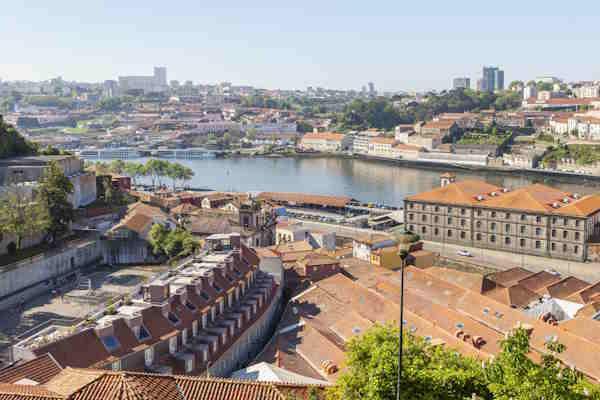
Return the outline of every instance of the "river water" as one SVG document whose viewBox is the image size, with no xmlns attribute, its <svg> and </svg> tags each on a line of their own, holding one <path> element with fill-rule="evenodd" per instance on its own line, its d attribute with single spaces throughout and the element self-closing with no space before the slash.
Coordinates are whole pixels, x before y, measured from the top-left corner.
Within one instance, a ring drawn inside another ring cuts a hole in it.
<svg viewBox="0 0 600 400">
<path fill-rule="evenodd" d="M 347 195 L 362 201 L 382 203 L 390 205 L 401 205 L 404 197 L 439 186 L 439 176 L 445 169 L 433 170 L 399 166 L 390 163 L 373 160 L 352 159 L 332 157 L 296 158 L 259 158 L 200 159 L 194 160 L 172 160 L 191 167 L 196 173 L 189 185 L 196 187 L 207 188 L 222 191 L 278 191 L 336 195 Z M 548 179 L 534 179 L 524 174 L 515 173 L 511 174 L 486 171 L 456 171 L 457 179 L 482 179 L 500 186 L 514 188 L 538 181 L 564 190 L 584 194 L 599 190 L 593 187 L 570 183 L 563 183 Z M 145 158 L 134 161 L 145 162 Z"/>
</svg>

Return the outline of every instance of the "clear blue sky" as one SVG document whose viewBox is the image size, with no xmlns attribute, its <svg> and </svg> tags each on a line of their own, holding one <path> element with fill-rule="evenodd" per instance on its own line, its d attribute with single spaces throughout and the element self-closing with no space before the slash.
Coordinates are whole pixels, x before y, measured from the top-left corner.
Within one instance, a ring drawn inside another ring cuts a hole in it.
<svg viewBox="0 0 600 400">
<path fill-rule="evenodd" d="M 168 66 L 168 79 L 191 80 L 197 83 L 231 82 L 269 88 L 304 88 L 309 85 L 336 88 L 357 88 L 371 80 L 380 90 L 447 88 L 453 76 L 468 75 L 475 81 L 483 64 L 496 64 L 504 68 L 507 81 L 551 74 L 567 79 L 600 79 L 600 0 L 570 2 L 550 0 L 447 1 L 377 0 L 264 1 L 152 0 L 28 0 L 3 2 L 0 18 L 0 78 L 7 80 L 24 79 L 41 80 L 59 76 L 69 80 L 96 81 L 115 79 L 118 75 L 151 74 L 153 65 Z"/>
</svg>

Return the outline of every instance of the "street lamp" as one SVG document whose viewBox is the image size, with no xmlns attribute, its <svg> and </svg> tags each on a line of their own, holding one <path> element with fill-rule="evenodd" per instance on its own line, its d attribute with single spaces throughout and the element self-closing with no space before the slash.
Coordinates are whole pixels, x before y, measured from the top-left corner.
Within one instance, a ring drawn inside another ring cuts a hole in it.
<svg viewBox="0 0 600 400">
<path fill-rule="evenodd" d="M 400 392 L 402 369 L 403 339 L 403 326 L 404 322 L 403 317 L 404 291 L 404 285 L 405 267 L 406 259 L 409 253 L 411 246 L 418 240 L 418 236 L 406 231 L 402 233 L 395 234 L 396 242 L 397 240 L 398 254 L 401 259 L 401 276 L 400 309 L 400 322 L 399 345 L 398 367 L 396 399 L 400 400 Z"/>
</svg>

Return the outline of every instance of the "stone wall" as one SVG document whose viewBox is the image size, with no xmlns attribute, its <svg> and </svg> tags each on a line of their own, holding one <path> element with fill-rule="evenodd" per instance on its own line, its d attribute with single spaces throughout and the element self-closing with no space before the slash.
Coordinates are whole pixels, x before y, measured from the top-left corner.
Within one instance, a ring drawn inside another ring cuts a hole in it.
<svg viewBox="0 0 600 400">
<path fill-rule="evenodd" d="M 102 261 L 102 245 L 98 240 L 92 239 L 60 250 L 45 253 L 28 260 L 2 267 L 0 271 L 0 310 L 13 306 L 52 289 L 68 279 L 73 279 L 72 274 L 76 274 L 83 268 L 94 265 Z"/>
</svg>

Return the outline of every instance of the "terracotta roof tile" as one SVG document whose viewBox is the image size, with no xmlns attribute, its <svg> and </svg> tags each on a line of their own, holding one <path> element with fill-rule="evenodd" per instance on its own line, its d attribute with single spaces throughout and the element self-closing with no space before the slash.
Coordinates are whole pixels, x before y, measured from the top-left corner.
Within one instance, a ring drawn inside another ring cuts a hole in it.
<svg viewBox="0 0 600 400">
<path fill-rule="evenodd" d="M 59 364 L 64 367 L 74 367 L 85 368 L 111 356 L 93 329 L 87 329 L 68 337 L 38 348 L 34 350 L 34 354 L 39 355 L 50 353 Z M 85 351 L 73 351 L 73 349 L 85 349 Z"/>
<path fill-rule="evenodd" d="M 2 370 L 0 372 L 0 382 L 7 383 L 15 383 L 23 379 L 28 379 L 41 384 L 45 383 L 62 370 L 62 368 L 49 353 L 47 353 L 28 361 L 23 362 Z"/>
<path fill-rule="evenodd" d="M 38 386 L 9 384 L 5 383 L 0 383 L 0 400 L 46 400 L 65 399 L 65 397 L 47 390 L 47 389 Z"/>
<path fill-rule="evenodd" d="M 282 192 L 263 192 L 258 195 L 258 199 L 268 200 L 276 202 L 294 203 L 299 205 L 304 204 L 316 205 L 323 206 L 344 207 L 353 199 L 348 196 L 339 196 L 319 195 L 298 193 Z"/>
<path fill-rule="evenodd" d="M 499 193 L 501 197 L 502 188 L 479 180 L 464 180 L 431 190 L 407 197 L 408 201 L 418 201 L 448 204 L 472 205 L 482 202 L 477 199 L 477 195 L 487 199 L 492 192 Z"/>
<path fill-rule="evenodd" d="M 569 276 L 551 285 L 547 286 L 543 292 L 545 294 L 547 294 L 551 297 L 566 300 L 572 295 L 577 292 L 589 286 L 589 283 L 574 277 Z"/>
</svg>

